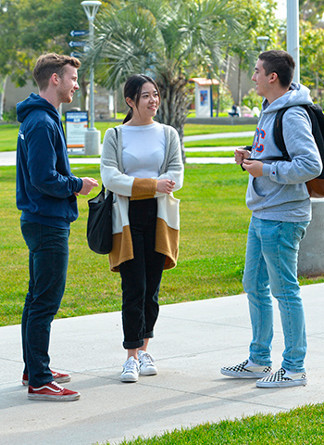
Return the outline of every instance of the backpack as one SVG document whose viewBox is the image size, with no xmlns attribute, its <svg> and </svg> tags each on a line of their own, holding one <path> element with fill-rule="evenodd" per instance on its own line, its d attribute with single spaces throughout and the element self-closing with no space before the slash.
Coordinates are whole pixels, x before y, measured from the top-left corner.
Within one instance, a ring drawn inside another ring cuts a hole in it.
<svg viewBox="0 0 324 445">
<path fill-rule="evenodd" d="M 312 133 L 314 138 L 324 167 L 324 114 L 320 106 L 316 104 L 310 105 L 302 105 L 307 112 L 312 122 Z M 283 159 L 287 161 L 292 161 L 287 151 L 283 136 L 282 125 L 282 117 L 289 107 L 287 107 L 279 110 L 276 115 L 274 129 L 274 139 L 277 146 L 281 151 L 283 155 Z M 318 177 L 306 182 L 307 189 L 311 197 L 316 198 L 324 198 L 324 168 L 323 168 L 321 173 Z"/>
</svg>

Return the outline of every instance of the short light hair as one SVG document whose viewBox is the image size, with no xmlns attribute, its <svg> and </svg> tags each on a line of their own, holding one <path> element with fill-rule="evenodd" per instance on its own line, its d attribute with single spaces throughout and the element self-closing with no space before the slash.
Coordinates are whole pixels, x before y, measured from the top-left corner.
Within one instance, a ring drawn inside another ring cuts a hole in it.
<svg viewBox="0 0 324 445">
<path fill-rule="evenodd" d="M 63 77 L 65 66 L 68 64 L 78 69 L 81 65 L 81 62 L 77 58 L 64 55 L 59 55 L 55 53 L 48 53 L 39 57 L 34 68 L 33 72 L 33 76 L 40 90 L 44 90 L 48 87 L 49 81 L 53 73 L 56 73 L 59 77 Z"/>
</svg>

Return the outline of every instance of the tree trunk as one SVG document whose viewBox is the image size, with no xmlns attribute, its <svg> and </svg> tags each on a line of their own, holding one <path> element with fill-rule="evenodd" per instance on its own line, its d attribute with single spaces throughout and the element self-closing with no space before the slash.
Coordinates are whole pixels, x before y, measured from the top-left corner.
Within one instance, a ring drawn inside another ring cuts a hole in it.
<svg viewBox="0 0 324 445">
<path fill-rule="evenodd" d="M 87 103 L 88 87 L 88 83 L 85 79 L 85 76 L 81 76 L 83 77 L 79 80 L 79 83 L 81 91 L 81 110 L 87 110 Z"/>
<path fill-rule="evenodd" d="M 4 105 L 5 95 L 5 91 L 7 78 L 7 74 L 4 78 L 0 79 L 0 120 L 3 120 Z"/>
<path fill-rule="evenodd" d="M 225 73 L 224 78 L 224 82 L 227 86 L 228 85 L 228 81 L 229 77 L 231 62 L 231 56 L 229 54 L 229 49 L 227 49 L 225 60 L 225 67 L 224 71 Z"/>
<path fill-rule="evenodd" d="M 178 131 L 180 139 L 182 156 L 183 161 L 185 164 L 185 156 L 183 139 L 184 135 L 184 126 L 188 112 L 188 109 L 191 99 L 186 87 L 188 82 L 184 76 L 180 76 L 176 78 L 164 74 L 160 74 L 157 80 L 161 95 L 161 101 L 158 113 L 158 118 L 160 122 L 174 127 Z"/>
<path fill-rule="evenodd" d="M 241 66 L 242 62 L 242 58 L 240 55 L 238 65 L 238 105 L 241 106 L 242 98 L 242 84 L 241 77 L 242 71 Z"/>
</svg>

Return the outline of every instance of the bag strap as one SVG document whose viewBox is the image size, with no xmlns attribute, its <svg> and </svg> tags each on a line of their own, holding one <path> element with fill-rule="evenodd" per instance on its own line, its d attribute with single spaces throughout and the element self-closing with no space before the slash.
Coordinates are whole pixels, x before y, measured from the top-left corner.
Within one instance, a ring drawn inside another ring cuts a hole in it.
<svg viewBox="0 0 324 445">
<path fill-rule="evenodd" d="M 291 159 L 286 148 L 286 145 L 283 136 L 283 124 L 282 126 L 283 116 L 286 111 L 287 111 L 288 107 L 279 110 L 276 115 L 275 120 L 273 132 L 275 143 L 282 153 L 283 157 L 283 160 L 290 161 L 291 161 Z"/>
<path fill-rule="evenodd" d="M 312 133 L 314 137 L 316 143 L 318 147 L 324 146 L 323 131 L 324 133 L 324 121 L 322 109 L 317 105 L 313 104 L 311 105 L 301 105 L 306 111 L 311 121 L 312 127 Z M 283 127 L 282 122 L 284 113 L 291 107 L 286 107 L 279 110 L 275 118 L 274 130 L 273 133 L 275 142 L 277 146 L 281 151 L 283 155 L 283 159 L 285 160 L 292 161 L 287 151 L 285 142 L 283 136 Z M 322 150 L 319 150 L 323 162 L 324 154 L 322 154 Z"/>
<path fill-rule="evenodd" d="M 114 128 L 116 139 L 116 143 L 118 143 L 118 132 L 115 126 Z M 102 182 L 102 191 L 105 195 L 106 190 L 104 185 Z M 110 192 L 111 194 L 113 193 L 111 192 Z"/>
</svg>

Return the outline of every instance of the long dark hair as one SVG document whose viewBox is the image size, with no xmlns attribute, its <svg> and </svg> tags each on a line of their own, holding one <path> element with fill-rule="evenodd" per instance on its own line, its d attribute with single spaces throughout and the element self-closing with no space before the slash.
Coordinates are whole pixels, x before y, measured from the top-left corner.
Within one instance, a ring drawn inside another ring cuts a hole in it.
<svg viewBox="0 0 324 445">
<path fill-rule="evenodd" d="M 128 78 L 125 84 L 124 89 L 124 98 L 126 99 L 127 97 L 133 100 L 137 106 L 139 102 L 141 93 L 142 87 L 145 83 L 149 82 L 153 84 L 157 91 L 160 100 L 160 94 L 159 89 L 155 81 L 151 77 L 141 74 L 135 74 Z M 132 118 L 133 112 L 131 106 L 123 122 L 124 124 Z"/>
</svg>

